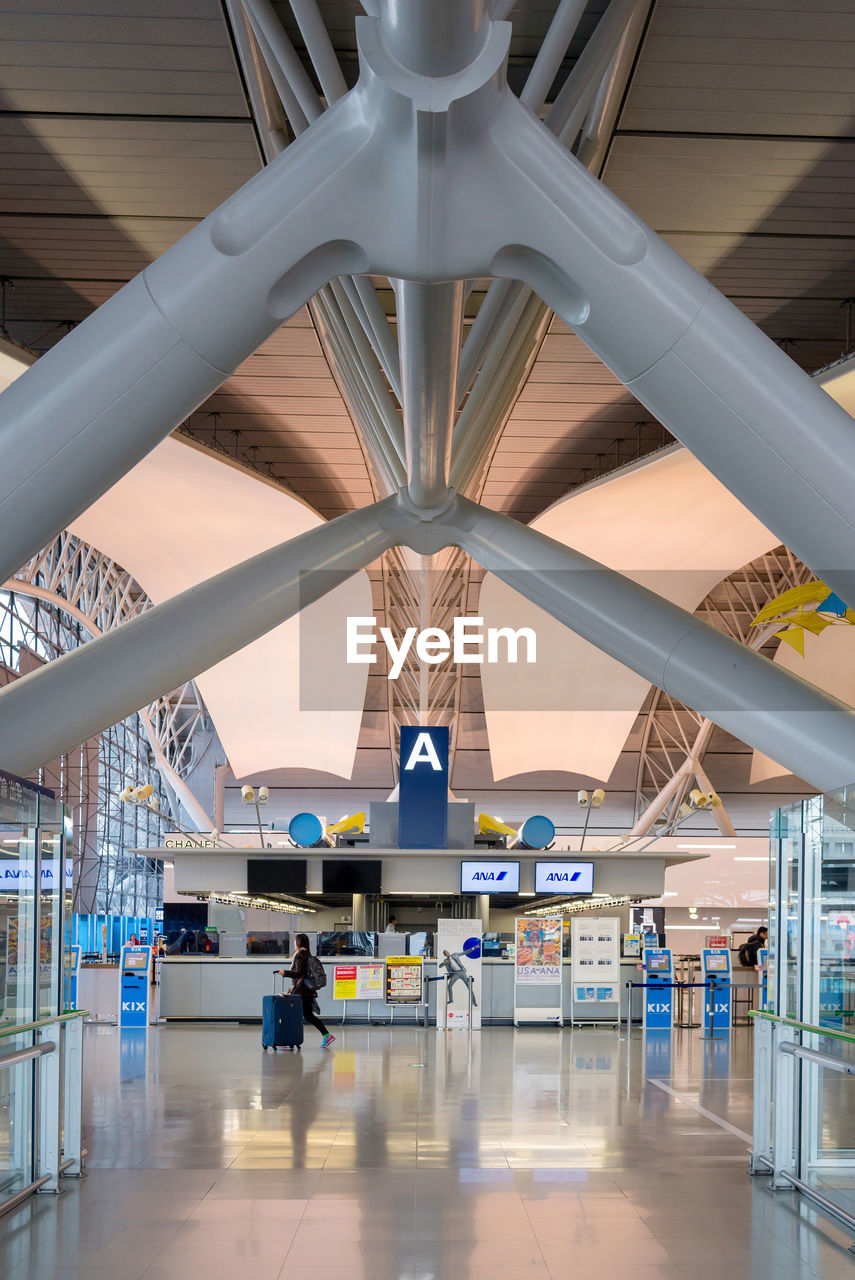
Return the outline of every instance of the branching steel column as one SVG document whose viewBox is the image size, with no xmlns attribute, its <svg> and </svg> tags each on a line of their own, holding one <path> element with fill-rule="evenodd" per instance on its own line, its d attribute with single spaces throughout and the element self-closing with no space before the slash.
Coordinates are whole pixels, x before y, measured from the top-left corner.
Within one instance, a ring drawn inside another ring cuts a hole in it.
<svg viewBox="0 0 855 1280">
<path fill-rule="evenodd" d="M 408 493 L 414 506 L 427 511 L 440 507 L 448 498 L 450 460 L 457 391 L 457 371 L 460 354 L 463 310 L 463 282 L 430 285 L 401 281 L 396 283 L 397 315 L 402 385 L 402 405 L 407 457 Z"/>
<path fill-rule="evenodd" d="M 409 520 L 394 498 L 346 515 L 219 574 L 132 619 L 124 625 L 0 691 L 0 766 L 23 775 L 117 721 L 241 648 L 324 595 L 372 561 L 396 541 Z"/>
</svg>

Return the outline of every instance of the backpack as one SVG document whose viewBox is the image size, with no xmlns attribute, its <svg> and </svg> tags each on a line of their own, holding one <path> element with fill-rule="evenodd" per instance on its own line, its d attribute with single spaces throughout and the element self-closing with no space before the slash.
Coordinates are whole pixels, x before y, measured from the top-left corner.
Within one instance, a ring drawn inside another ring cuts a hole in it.
<svg viewBox="0 0 855 1280">
<path fill-rule="evenodd" d="M 316 991 L 326 986 L 327 980 L 327 974 L 324 966 L 318 957 L 314 955 L 309 955 L 307 965 L 306 975 L 304 981 Z"/>
<path fill-rule="evenodd" d="M 739 964 L 743 967 L 750 968 L 754 968 L 756 964 L 757 952 L 757 947 L 755 943 L 746 942 L 739 948 L 738 955 Z"/>
</svg>

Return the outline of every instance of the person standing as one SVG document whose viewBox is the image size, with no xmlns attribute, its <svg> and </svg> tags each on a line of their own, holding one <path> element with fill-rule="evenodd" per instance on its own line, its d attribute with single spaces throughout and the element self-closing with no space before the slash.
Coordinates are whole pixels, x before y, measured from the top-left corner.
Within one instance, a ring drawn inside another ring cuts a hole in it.
<svg viewBox="0 0 855 1280">
<path fill-rule="evenodd" d="M 277 972 L 283 977 L 289 977 L 293 980 L 292 993 L 301 997 L 304 1021 L 315 1027 L 322 1036 L 322 1048 L 328 1047 L 335 1039 L 315 1012 L 316 990 L 311 984 L 309 973 L 311 954 L 308 936 L 302 933 L 296 936 L 296 949 L 290 970 L 281 969 Z"/>
</svg>

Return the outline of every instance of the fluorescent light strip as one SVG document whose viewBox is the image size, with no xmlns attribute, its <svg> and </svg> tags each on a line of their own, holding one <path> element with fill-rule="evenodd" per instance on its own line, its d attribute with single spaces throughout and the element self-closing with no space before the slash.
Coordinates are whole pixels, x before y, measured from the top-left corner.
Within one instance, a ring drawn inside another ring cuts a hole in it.
<svg viewBox="0 0 855 1280">
<path fill-rule="evenodd" d="M 769 856 L 738 856 L 734 858 L 734 862 L 754 862 L 769 863 Z"/>
</svg>

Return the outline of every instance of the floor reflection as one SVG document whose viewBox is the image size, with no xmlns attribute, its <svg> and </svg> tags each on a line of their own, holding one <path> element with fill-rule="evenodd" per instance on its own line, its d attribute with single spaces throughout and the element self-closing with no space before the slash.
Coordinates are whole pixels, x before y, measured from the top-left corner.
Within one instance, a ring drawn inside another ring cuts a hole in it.
<svg viewBox="0 0 855 1280">
<path fill-rule="evenodd" d="M 474 1034 L 403 1027 L 341 1027 L 334 1053 L 322 1053 L 311 1041 L 301 1053 L 262 1054 L 255 1027 L 183 1024 L 152 1029 L 136 1041 L 102 1026 L 86 1032 L 86 1140 L 90 1173 L 58 1201 L 33 1203 L 0 1224 L 0 1272 L 9 1279 L 166 1280 L 196 1272 L 212 1278 L 388 1280 L 557 1280 L 594 1274 L 656 1280 L 707 1280 L 726 1272 L 730 1280 L 839 1279 L 852 1265 L 843 1233 L 746 1178 L 744 1129 L 750 1129 L 751 1033 L 738 1029 L 728 1041 L 704 1042 L 696 1030 L 622 1040 L 610 1029 L 492 1028 Z"/>
</svg>

